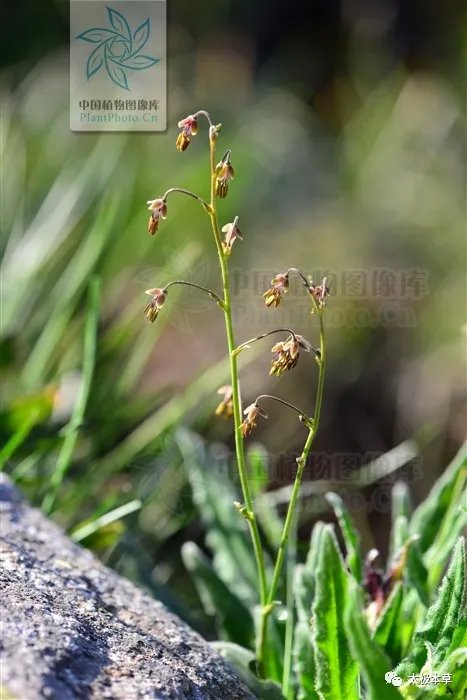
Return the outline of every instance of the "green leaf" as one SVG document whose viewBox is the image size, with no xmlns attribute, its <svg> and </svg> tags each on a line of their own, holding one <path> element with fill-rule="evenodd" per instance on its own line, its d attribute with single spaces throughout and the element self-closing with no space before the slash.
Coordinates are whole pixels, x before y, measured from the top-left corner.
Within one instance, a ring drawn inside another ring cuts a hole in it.
<svg viewBox="0 0 467 700">
<path fill-rule="evenodd" d="M 410 500 L 408 487 L 405 482 L 396 482 L 393 487 L 391 497 L 392 504 L 391 507 L 391 530 L 389 552 L 389 559 L 392 559 L 403 544 L 400 540 L 400 534 L 397 528 L 398 518 L 403 517 L 408 521 L 411 513 Z"/>
<path fill-rule="evenodd" d="M 399 581 L 394 588 L 385 604 L 377 623 L 373 637 L 376 643 L 382 647 L 391 660 L 394 667 L 400 660 L 402 651 L 401 622 L 400 618 L 402 611 L 402 605 L 404 593 L 402 584 Z"/>
<path fill-rule="evenodd" d="M 357 681 L 358 669 L 350 654 L 346 634 L 344 615 L 347 593 L 348 577 L 339 550 L 333 526 L 324 525 L 321 545 L 316 569 L 315 592 L 312 608 L 312 635 L 316 661 L 316 689 L 321 700 L 358 700 Z"/>
<path fill-rule="evenodd" d="M 238 675 L 257 697 L 261 700 L 283 700 L 281 689 L 277 684 L 270 681 L 262 681 L 254 674 L 255 656 L 249 649 L 245 649 L 240 645 L 228 642 L 217 641 L 210 644 L 234 669 Z"/>
<path fill-rule="evenodd" d="M 428 583 L 428 573 L 424 563 L 418 539 L 414 534 L 411 538 L 409 531 L 409 524 L 405 515 L 399 515 L 396 519 L 393 528 L 393 546 L 396 547 L 392 566 L 397 568 L 397 560 L 401 558 L 406 561 L 402 566 L 402 571 L 399 575 L 407 574 L 405 577 L 416 590 L 423 605 L 428 606 L 429 602 Z M 388 569 L 389 576 L 391 572 L 391 564 Z"/>
<path fill-rule="evenodd" d="M 317 521 L 313 528 L 305 564 L 296 565 L 294 577 L 294 591 L 298 620 L 295 627 L 293 655 L 294 669 L 298 685 L 298 700 L 314 700 L 319 697 L 315 689 L 315 678 L 316 672 L 315 657 L 311 629 L 311 608 L 315 590 L 315 575 L 325 524 Z"/>
<path fill-rule="evenodd" d="M 353 657 L 358 662 L 365 684 L 368 700 L 401 700 L 401 695 L 396 688 L 385 680 L 385 674 L 391 670 L 391 662 L 382 649 L 372 638 L 361 609 L 358 587 L 352 581 L 349 587 L 348 602 L 345 617 L 346 626 L 349 631 L 348 638 Z"/>
<path fill-rule="evenodd" d="M 233 592 L 229 590 L 218 576 L 208 559 L 194 542 L 186 542 L 182 548 L 182 556 L 185 566 L 192 576 L 205 610 L 208 615 L 216 616 L 219 621 L 220 630 L 226 639 L 234 640 L 246 646 L 252 643 L 254 633 L 252 617 L 248 609 Z"/>
<path fill-rule="evenodd" d="M 443 520 L 451 504 L 456 491 L 461 493 L 467 481 L 467 459 L 466 444 L 464 444 L 452 462 L 433 486 L 427 498 L 416 509 L 411 520 L 410 529 L 412 534 L 418 534 L 420 538 L 420 545 L 422 552 L 426 551 L 436 539 Z"/>
<path fill-rule="evenodd" d="M 396 673 L 404 679 L 420 671 L 427 658 L 427 643 L 433 646 L 433 662 L 435 666 L 444 659 L 456 630 L 464 624 L 466 613 L 464 594 L 466 571 L 465 538 L 459 538 L 454 550 L 448 570 L 442 581 L 435 600 L 429 608 L 420 629 L 414 635 L 408 656 L 396 667 Z"/>
<path fill-rule="evenodd" d="M 347 551 L 346 559 L 346 563 L 350 571 L 358 582 L 362 582 L 362 575 L 363 563 L 360 545 L 360 538 L 348 510 L 341 497 L 335 493 L 330 492 L 326 494 L 326 498 L 333 508 L 342 532 Z"/>
<path fill-rule="evenodd" d="M 316 671 L 314 653 L 310 625 L 309 623 L 299 619 L 295 626 L 293 657 L 295 675 L 297 680 L 298 688 L 297 700 L 318 700 L 318 695 L 315 689 L 315 684 L 314 679 Z"/>
<path fill-rule="evenodd" d="M 193 498 L 206 529 L 206 542 L 213 554 L 213 565 L 218 575 L 229 589 L 248 605 L 253 606 L 257 601 L 257 577 L 254 556 L 249 543 L 246 520 L 235 509 L 233 502 L 238 498 L 238 494 L 229 480 L 229 474 L 222 471 L 222 467 L 228 466 L 228 460 L 213 448 L 209 451 L 201 438 L 184 429 L 179 429 L 176 434 L 176 440 L 183 456 L 184 466 L 192 488 Z"/>
<path fill-rule="evenodd" d="M 317 564 L 320 551 L 323 533 L 325 524 L 319 520 L 314 526 L 311 534 L 309 547 L 305 563 L 302 565 L 296 565 L 294 586 L 296 606 L 299 619 L 309 624 L 311 616 L 311 608 L 314 595 L 315 585 L 315 577 Z"/>
</svg>

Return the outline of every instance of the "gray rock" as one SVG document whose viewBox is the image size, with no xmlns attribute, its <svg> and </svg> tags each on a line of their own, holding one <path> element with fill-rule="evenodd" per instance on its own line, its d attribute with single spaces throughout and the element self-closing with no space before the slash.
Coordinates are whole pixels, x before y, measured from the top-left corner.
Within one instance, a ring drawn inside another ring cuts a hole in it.
<svg viewBox="0 0 467 700">
<path fill-rule="evenodd" d="M 253 696 L 219 655 L 196 633 L 158 602 L 104 566 L 88 551 L 71 542 L 65 534 L 38 511 L 28 506 L 5 478 L 0 481 L 2 626 L 1 655 L 2 687 L 14 698 L 21 700 L 44 698 L 63 700 L 108 698 L 114 700 L 178 699 L 189 700 L 250 700 Z"/>
</svg>

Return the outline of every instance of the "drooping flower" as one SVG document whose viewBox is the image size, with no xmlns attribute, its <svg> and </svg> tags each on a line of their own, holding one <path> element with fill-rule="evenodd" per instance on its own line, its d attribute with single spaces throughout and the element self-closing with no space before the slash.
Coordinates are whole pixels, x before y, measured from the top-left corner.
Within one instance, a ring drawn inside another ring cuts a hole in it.
<svg viewBox="0 0 467 700">
<path fill-rule="evenodd" d="M 296 335 L 289 335 L 285 341 L 281 341 L 275 344 L 271 350 L 275 355 L 271 364 L 270 375 L 280 376 L 281 374 L 294 368 L 298 362 L 300 350 L 308 352 L 313 349 L 311 345 L 302 335 L 294 334 Z"/>
<path fill-rule="evenodd" d="M 324 277 L 322 281 L 321 285 L 317 285 L 310 283 L 308 290 L 314 299 L 319 309 L 324 308 L 325 304 L 326 297 L 330 295 L 330 290 L 326 283 L 328 278 Z"/>
<path fill-rule="evenodd" d="M 220 198 L 225 198 L 228 191 L 229 182 L 234 179 L 235 172 L 230 162 L 230 152 L 229 151 L 217 165 L 215 171 L 215 195 Z"/>
<path fill-rule="evenodd" d="M 160 198 L 155 199 L 147 201 L 148 209 L 151 213 L 148 224 L 148 232 L 150 235 L 154 235 L 158 229 L 160 219 L 165 219 L 167 215 L 167 205 L 165 200 Z"/>
<path fill-rule="evenodd" d="M 167 291 L 163 289 L 159 288 L 153 288 L 145 291 L 145 294 L 151 296 L 151 299 L 146 306 L 144 310 L 145 314 L 147 318 L 150 322 L 154 322 L 158 315 L 166 300 L 167 295 Z"/>
<path fill-rule="evenodd" d="M 234 243 L 236 239 L 243 240 L 243 237 L 237 225 L 238 217 L 235 217 L 234 221 L 223 226 L 222 228 L 222 232 L 225 233 L 225 238 L 222 244 L 223 250 L 226 255 L 230 254 Z"/>
<path fill-rule="evenodd" d="M 230 418 L 233 414 L 232 387 L 231 385 L 224 385 L 217 390 L 218 395 L 222 396 L 222 399 L 216 409 L 215 414 L 219 416 L 221 415 L 226 418 Z"/>
<path fill-rule="evenodd" d="M 179 151 L 185 151 L 188 147 L 191 141 L 192 136 L 196 135 L 198 131 L 198 121 L 197 117 L 193 115 L 190 115 L 183 119 L 178 122 L 178 127 L 182 129 L 177 138 L 176 146 Z"/>
<path fill-rule="evenodd" d="M 259 415 L 264 418 L 268 418 L 268 414 L 259 406 L 255 402 L 246 408 L 243 412 L 246 417 L 242 424 L 241 424 L 240 428 L 244 437 L 248 437 L 257 425 L 256 419 Z"/>
<path fill-rule="evenodd" d="M 276 307 L 280 304 L 283 296 L 288 292 L 289 286 L 289 278 L 287 273 L 278 273 L 271 281 L 271 287 L 263 295 L 266 305 Z"/>
</svg>

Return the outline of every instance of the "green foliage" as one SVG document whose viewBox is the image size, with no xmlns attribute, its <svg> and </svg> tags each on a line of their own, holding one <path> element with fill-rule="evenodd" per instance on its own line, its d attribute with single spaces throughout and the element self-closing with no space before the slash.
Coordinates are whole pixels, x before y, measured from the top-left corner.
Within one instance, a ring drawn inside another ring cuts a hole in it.
<svg viewBox="0 0 467 700">
<path fill-rule="evenodd" d="M 345 700 L 358 699 L 358 694 L 356 681 L 358 668 L 350 653 L 343 614 L 347 595 L 348 579 L 332 526 L 324 526 L 316 570 L 314 599 L 312 607 L 312 634 L 316 665 L 316 687 L 319 697 L 329 700 Z"/>
<path fill-rule="evenodd" d="M 360 541 L 359 536 L 349 513 L 341 497 L 334 493 L 328 493 L 326 497 L 333 508 L 339 523 L 344 539 L 347 553 L 346 558 L 346 564 L 356 580 L 360 582 L 362 578 L 362 569 L 363 565 L 360 547 Z"/>
</svg>

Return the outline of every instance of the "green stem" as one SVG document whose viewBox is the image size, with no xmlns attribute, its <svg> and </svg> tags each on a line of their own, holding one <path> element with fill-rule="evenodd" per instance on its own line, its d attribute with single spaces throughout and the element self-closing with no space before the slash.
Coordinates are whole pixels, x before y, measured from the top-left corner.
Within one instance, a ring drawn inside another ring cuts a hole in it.
<svg viewBox="0 0 467 700">
<path fill-rule="evenodd" d="M 309 431 L 306 441 L 301 454 L 297 461 L 297 471 L 281 537 L 272 579 L 265 606 L 263 606 L 258 644 L 259 654 L 258 663 L 261 668 L 264 663 L 264 658 L 267 645 L 267 638 L 268 618 L 273 608 L 283 568 L 290 531 L 297 506 L 301 482 L 309 453 L 319 426 L 323 394 L 326 361 L 325 350 L 325 340 L 323 318 L 323 310 L 316 307 L 320 326 L 320 357 L 319 372 L 313 424 Z"/>
<path fill-rule="evenodd" d="M 266 570 L 259 529 L 253 507 L 253 501 L 249 487 L 242 432 L 240 428 L 242 421 L 242 409 L 238 375 L 237 359 L 234 353 L 236 347 L 233 328 L 232 318 L 230 285 L 228 271 L 228 257 L 224 254 L 217 214 L 215 196 L 215 139 L 210 137 L 211 200 L 209 214 L 218 252 L 222 278 L 224 302 L 223 307 L 230 365 L 236 457 L 241 487 L 245 506 L 248 512 L 247 520 L 252 540 L 258 573 L 260 598 L 261 606 L 265 605 L 267 593 Z"/>
</svg>

